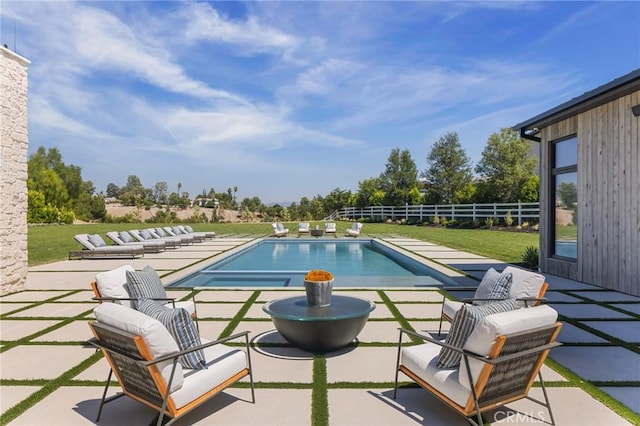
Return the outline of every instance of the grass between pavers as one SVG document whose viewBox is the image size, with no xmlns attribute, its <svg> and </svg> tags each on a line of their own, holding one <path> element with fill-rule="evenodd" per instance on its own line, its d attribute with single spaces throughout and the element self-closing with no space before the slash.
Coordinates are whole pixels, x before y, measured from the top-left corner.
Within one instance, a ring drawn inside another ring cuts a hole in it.
<svg viewBox="0 0 640 426">
<path fill-rule="evenodd" d="M 393 382 L 341 382 L 327 383 L 326 368 L 326 359 L 324 355 L 315 355 L 313 367 L 313 382 L 309 384 L 303 383 L 287 383 L 279 382 L 275 383 L 259 382 L 255 384 L 258 389 L 312 389 L 312 399 L 311 403 L 312 415 L 311 421 L 313 425 L 323 426 L 329 424 L 330 407 L 328 401 L 328 391 L 332 389 L 393 389 Z M 36 392 L 3 413 L 0 419 L 0 424 L 7 424 L 51 393 L 63 386 L 80 386 L 84 385 L 100 387 L 104 386 L 104 382 L 98 381 L 77 381 L 72 378 L 92 365 L 102 357 L 101 353 L 96 353 L 86 360 L 64 373 L 55 380 L 0 380 L 0 386 L 43 386 L 40 390 Z M 597 387 L 600 383 L 596 384 L 584 381 L 572 372 L 548 358 L 546 364 L 565 377 L 569 381 L 548 382 L 544 383 L 549 387 L 578 387 L 586 392 L 621 416 L 636 424 L 640 421 L 640 417 L 631 410 L 613 398 Z M 223 333 L 231 334 L 251 306 L 260 295 L 260 291 L 254 291 L 237 314 L 231 321 Z M 393 314 L 395 319 L 401 326 L 411 329 L 406 319 L 397 310 L 384 291 L 379 290 L 378 294 Z M 635 382 L 625 383 L 612 381 L 611 385 L 622 386 L 638 386 Z M 377 344 L 359 344 L 363 346 L 396 346 L 396 344 L 383 343 Z M 416 387 L 414 383 L 399 383 L 399 387 Z M 249 387 L 249 383 L 239 383 L 233 385 L 241 388 Z M 31 339 L 35 335 L 30 335 L 20 341 Z M 61 327 L 65 324 L 60 324 L 48 329 Z M 36 334 L 44 334 L 44 330 Z M 31 344 L 29 341 L 22 344 Z M 74 318 L 68 318 L 69 322 Z"/>
<path fill-rule="evenodd" d="M 418 239 L 508 262 L 520 262 L 523 250 L 529 246 L 538 247 L 538 233 L 519 233 L 477 229 L 454 229 L 423 226 L 387 224 L 379 223 L 365 223 L 362 235 L 375 234 L 385 234 Z M 67 259 L 69 251 L 82 249 L 80 244 L 73 239 L 74 235 L 83 233 L 100 234 L 107 242 L 111 241 L 105 236 L 108 231 L 124 231 L 171 225 L 167 224 L 133 223 L 100 223 L 102 224 L 64 225 L 29 227 L 27 241 L 29 266 L 38 265 Z M 240 224 L 217 223 L 193 224 L 195 231 L 215 231 L 217 235 L 241 235 L 252 236 L 268 235 L 272 233 L 271 223 Z M 337 221 L 337 235 L 344 235 L 344 231 L 351 226 L 351 222 L 343 222 Z M 284 224 L 291 229 L 293 225 L 297 226 L 297 221 Z M 317 221 L 322 227 L 324 222 Z"/>
</svg>

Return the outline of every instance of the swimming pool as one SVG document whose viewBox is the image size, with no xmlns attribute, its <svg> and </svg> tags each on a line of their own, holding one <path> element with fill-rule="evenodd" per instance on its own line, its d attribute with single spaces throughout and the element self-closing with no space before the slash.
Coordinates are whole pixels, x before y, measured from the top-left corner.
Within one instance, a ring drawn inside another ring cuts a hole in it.
<svg viewBox="0 0 640 426">
<path fill-rule="evenodd" d="M 303 286 L 305 274 L 312 269 L 322 269 L 331 272 L 334 277 L 333 287 L 401 287 L 455 285 L 452 280 L 445 275 L 378 241 L 372 240 L 354 240 L 334 241 L 312 240 L 262 240 L 181 279 L 169 284 L 170 287 L 283 287 Z"/>
</svg>

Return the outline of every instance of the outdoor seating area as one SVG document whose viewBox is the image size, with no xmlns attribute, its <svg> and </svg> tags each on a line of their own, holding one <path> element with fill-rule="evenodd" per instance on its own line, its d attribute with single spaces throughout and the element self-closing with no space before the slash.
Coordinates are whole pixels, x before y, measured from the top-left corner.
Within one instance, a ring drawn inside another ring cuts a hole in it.
<svg viewBox="0 0 640 426">
<path fill-rule="evenodd" d="M 454 323 L 444 322 L 441 336 L 438 332 L 443 307 L 443 291 L 439 287 L 334 288 L 334 294 L 370 300 L 376 306 L 356 340 L 346 347 L 317 356 L 291 345 L 279 334 L 264 307 L 274 300 L 305 295 L 304 288 L 291 287 L 215 288 L 184 289 L 165 286 L 211 262 L 211 256 L 240 248 L 257 237 L 227 235 L 189 246 L 187 258 L 178 249 L 146 254 L 143 259 L 64 261 L 30 267 L 26 291 L 0 297 L 2 334 L 0 406 L 6 425 L 53 424 L 161 424 L 175 418 L 175 424 L 311 424 L 313 419 L 329 425 L 465 425 L 469 420 L 491 424 L 621 425 L 638 423 L 640 406 L 637 400 L 640 354 L 632 349 L 640 344 L 640 299 L 546 274 L 545 301 L 536 307 L 516 307 L 516 300 L 493 301 L 487 305 L 462 304 L 460 312 L 508 304 L 512 309 L 479 317 L 463 346 L 452 345 Z M 384 236 L 385 241 L 409 251 L 461 285 L 447 292 L 447 299 L 472 299 L 480 282 L 491 267 L 503 274 L 508 264 L 410 238 Z M 160 317 L 179 317 L 188 324 L 179 303 L 192 303 L 197 314 L 189 335 L 197 334 L 201 342 L 184 350 Z M 159 278 L 168 299 L 165 307 L 145 302 L 141 312 L 126 305 L 141 298 L 126 291 L 123 284 L 141 272 L 139 289 L 156 288 L 147 281 Z M 204 371 L 186 368 L 176 357 L 203 350 L 210 367 Z M 460 363 L 451 367 L 436 367 L 443 346 L 459 355 Z M 165 336 L 159 342 L 148 335 L 157 332 Z M 143 312 L 160 311 L 156 319 Z M 617 403 L 609 407 L 603 394 Z M 217 356 L 206 353 L 219 347 Z"/>
</svg>

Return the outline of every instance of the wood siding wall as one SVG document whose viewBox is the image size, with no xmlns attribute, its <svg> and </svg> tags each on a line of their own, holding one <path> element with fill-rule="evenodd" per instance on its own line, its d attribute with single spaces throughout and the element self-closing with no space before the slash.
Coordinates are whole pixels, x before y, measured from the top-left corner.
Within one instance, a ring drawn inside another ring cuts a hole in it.
<svg viewBox="0 0 640 426">
<path fill-rule="evenodd" d="M 557 275 L 634 295 L 640 295 L 640 117 L 634 117 L 630 107 L 640 104 L 640 90 L 545 128 L 541 132 L 541 208 L 540 227 L 541 271 Z M 550 153 L 552 142 L 576 133 L 578 142 L 578 262 L 568 262 L 550 257 L 551 250 L 550 231 L 554 226 L 555 202 L 551 198 Z"/>
</svg>

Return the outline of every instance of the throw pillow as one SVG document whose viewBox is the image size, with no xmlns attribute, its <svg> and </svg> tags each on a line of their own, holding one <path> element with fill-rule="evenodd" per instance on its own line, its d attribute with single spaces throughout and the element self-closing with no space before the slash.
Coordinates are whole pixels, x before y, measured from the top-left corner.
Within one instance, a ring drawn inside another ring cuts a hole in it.
<svg viewBox="0 0 640 426">
<path fill-rule="evenodd" d="M 188 233 L 192 233 L 194 232 L 193 228 L 189 225 L 186 225 L 184 226 Z"/>
<path fill-rule="evenodd" d="M 122 231 L 119 234 L 120 239 L 124 242 L 127 243 L 129 243 L 133 241 L 132 237 L 131 236 L 128 232 Z"/>
<path fill-rule="evenodd" d="M 181 351 L 189 349 L 201 345 L 201 340 L 194 323 L 188 312 L 182 308 L 169 308 L 150 300 L 145 299 L 138 302 L 138 310 L 143 313 L 161 322 L 169 331 L 178 345 Z M 184 368 L 195 369 L 202 369 L 206 368 L 206 362 L 203 349 L 200 349 L 180 356 L 179 361 Z"/>
<path fill-rule="evenodd" d="M 107 245 L 100 235 L 96 234 L 92 234 L 88 236 L 88 238 L 89 242 L 96 247 L 100 247 L 105 246 Z"/>
<path fill-rule="evenodd" d="M 512 274 L 508 272 L 503 272 L 493 284 L 490 288 L 487 289 L 486 293 L 481 299 L 491 299 L 489 300 L 474 300 L 474 305 L 482 305 L 494 302 L 495 301 L 504 300 L 509 298 L 509 294 L 512 284 Z"/>
<path fill-rule="evenodd" d="M 449 332 L 445 341 L 448 344 L 459 348 L 463 348 L 469 336 L 475 328 L 476 324 L 486 316 L 497 313 L 515 310 L 517 306 L 514 300 L 508 299 L 506 300 L 478 306 L 466 304 L 462 306 L 455 315 Z M 448 348 L 442 347 L 437 360 L 437 366 L 440 368 L 452 368 L 457 367 L 460 363 L 462 355 L 461 353 Z"/>
<path fill-rule="evenodd" d="M 490 268 L 484 275 L 474 295 L 473 299 L 486 299 L 496 282 L 501 276 L 500 272 L 497 272 L 494 268 Z M 475 300 L 473 304 L 477 304 Z"/>
<path fill-rule="evenodd" d="M 161 228 L 156 228 L 156 233 L 161 237 L 166 237 L 167 235 L 163 229 Z"/>
<path fill-rule="evenodd" d="M 141 233 L 140 234 L 144 240 L 149 240 L 153 238 L 153 237 L 149 231 L 147 230 L 143 230 L 139 232 Z"/>
<path fill-rule="evenodd" d="M 142 271 L 126 271 L 127 289 L 132 298 L 141 299 L 167 299 L 167 294 L 159 276 L 154 269 L 147 265 Z"/>
</svg>

